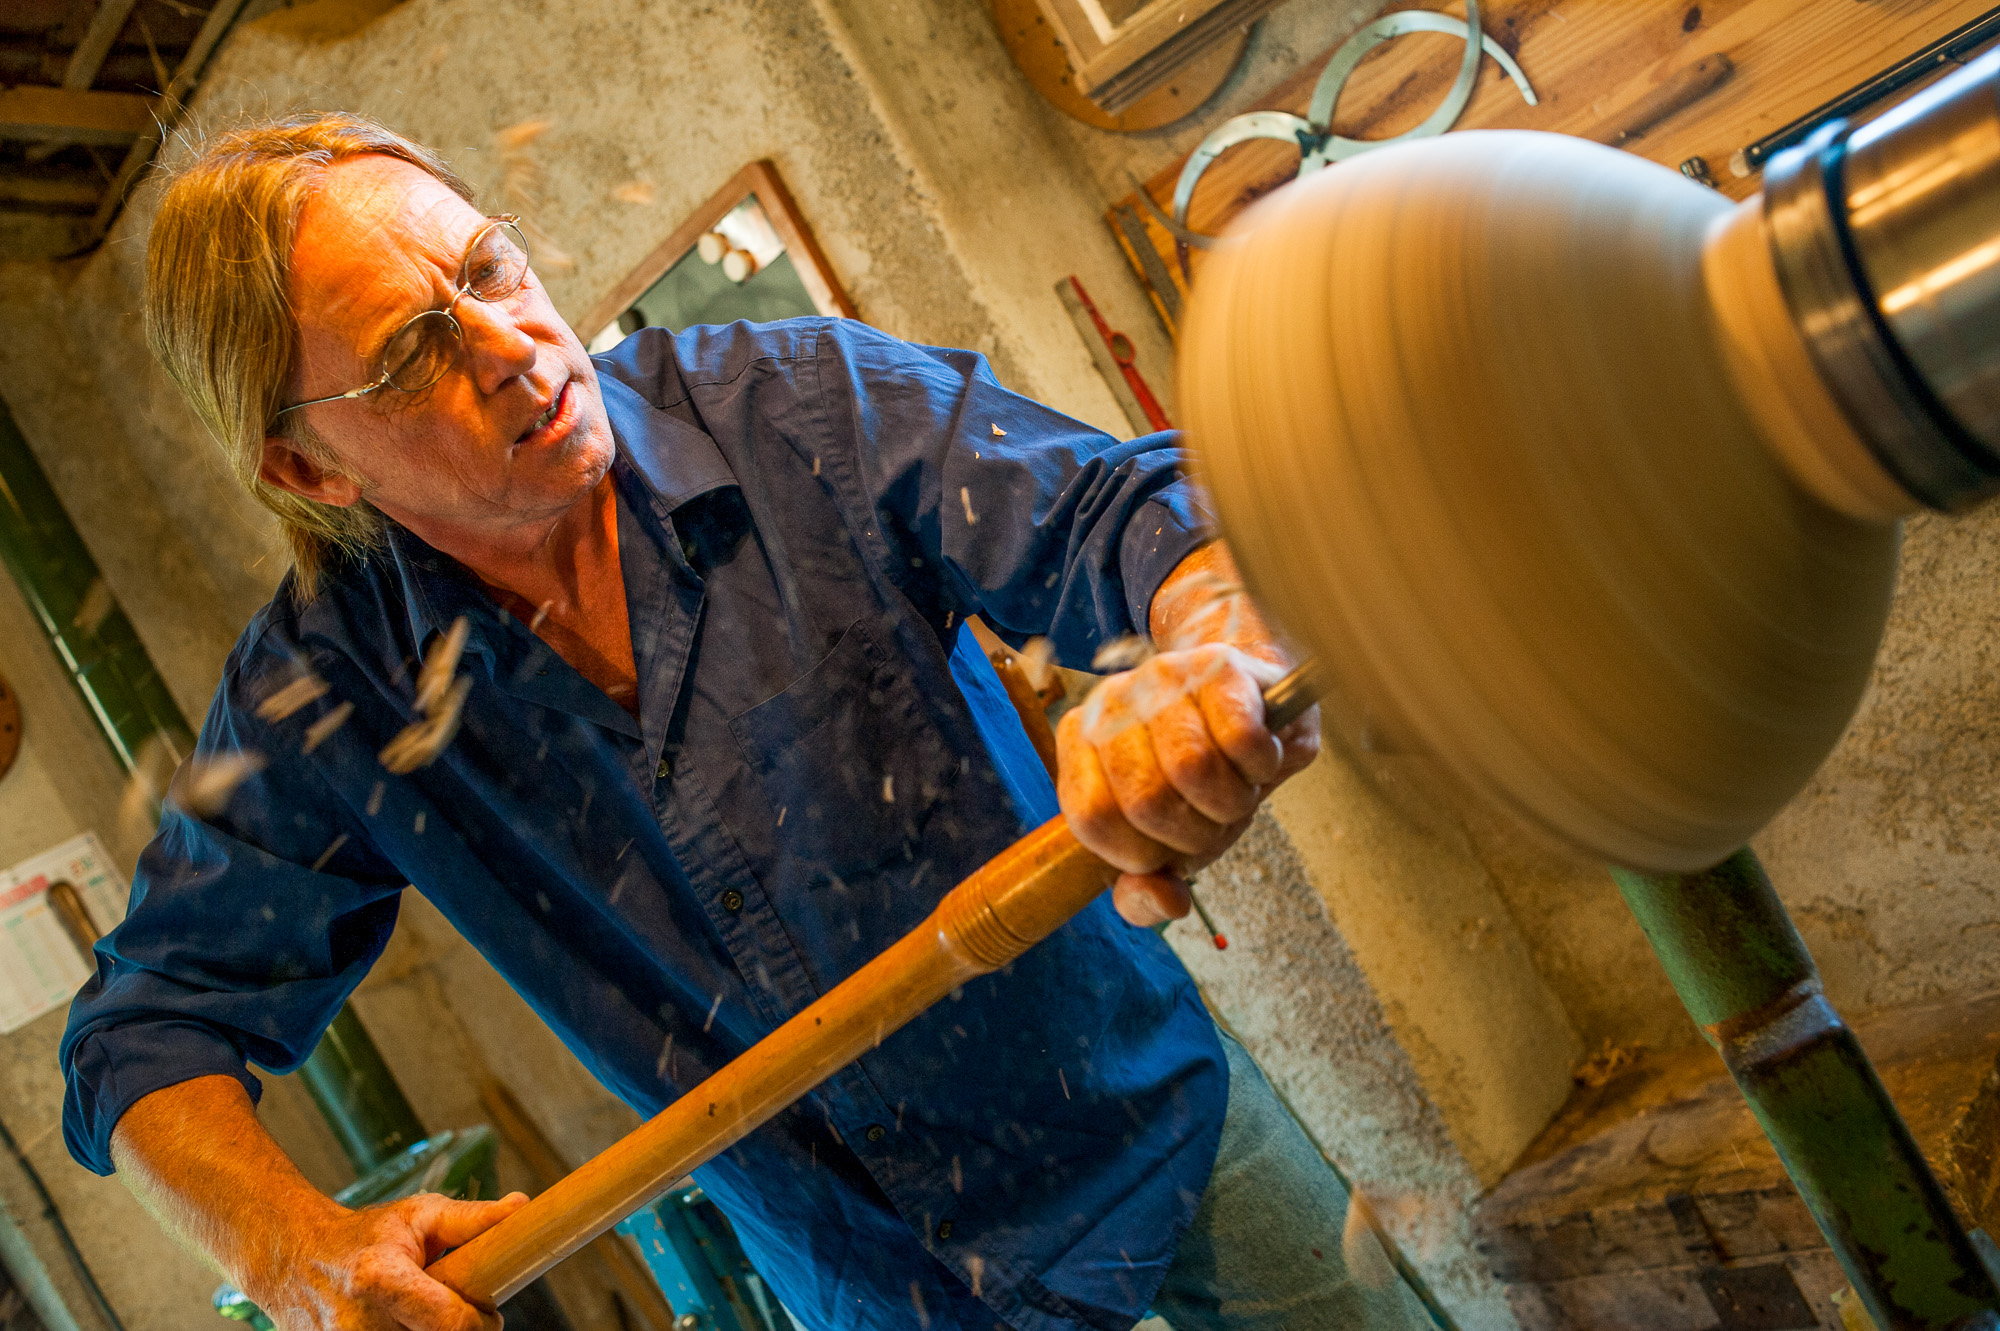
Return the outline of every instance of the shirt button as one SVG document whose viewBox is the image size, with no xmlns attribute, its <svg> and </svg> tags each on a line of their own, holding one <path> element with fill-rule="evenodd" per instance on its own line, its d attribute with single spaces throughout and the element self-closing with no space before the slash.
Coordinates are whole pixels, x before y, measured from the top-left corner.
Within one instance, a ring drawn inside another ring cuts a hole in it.
<svg viewBox="0 0 2000 1331">
<path fill-rule="evenodd" d="M 939 1241 L 944 1241 L 950 1239 L 953 1229 L 953 1223 L 948 1220 L 941 1223 L 937 1228 L 936 1235 Z"/>
<path fill-rule="evenodd" d="M 725 909 L 732 912 L 739 910 L 744 902 L 743 896 L 739 891 L 732 889 L 724 892 L 721 898 L 721 902 Z"/>
<path fill-rule="evenodd" d="M 665 781 L 671 774 L 671 761 L 663 757 L 658 764 L 656 775 L 658 780 Z"/>
<path fill-rule="evenodd" d="M 873 1143 L 880 1143 L 887 1135 L 886 1129 L 881 1124 L 871 1124 L 865 1129 L 866 1140 Z"/>
</svg>

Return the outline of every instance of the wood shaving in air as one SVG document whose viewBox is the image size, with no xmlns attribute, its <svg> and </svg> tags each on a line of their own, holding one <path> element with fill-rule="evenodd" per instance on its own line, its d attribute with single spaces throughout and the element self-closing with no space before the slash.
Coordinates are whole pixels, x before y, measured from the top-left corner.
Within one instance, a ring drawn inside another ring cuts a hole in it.
<svg viewBox="0 0 2000 1331">
<path fill-rule="evenodd" d="M 348 720 L 354 709 L 354 703 L 344 700 L 307 729 L 302 746 L 302 753 L 309 754 Z"/>
<path fill-rule="evenodd" d="M 495 131 L 490 139 L 502 165 L 498 193 L 507 206 L 520 217 L 519 226 L 531 245 L 531 262 L 538 267 L 556 271 L 570 271 L 576 262 L 535 220 L 543 202 L 542 192 L 546 177 L 533 146 L 550 127 L 549 120 L 537 119 L 517 123 Z"/>
<path fill-rule="evenodd" d="M 257 716 L 268 722 L 282 721 L 327 693 L 330 686 L 309 670 L 265 698 L 256 709 Z"/>
<path fill-rule="evenodd" d="M 265 767 L 267 761 L 259 752 L 239 751 L 191 760 L 179 793 L 185 806 L 199 817 L 207 818 L 222 813 L 240 783 Z"/>
<path fill-rule="evenodd" d="M 471 681 L 469 677 L 459 676 L 433 712 L 413 723 L 397 734 L 379 753 L 379 760 L 391 773 L 403 775 L 429 764 L 443 751 L 455 734 L 464 700 L 469 692 Z"/>
</svg>

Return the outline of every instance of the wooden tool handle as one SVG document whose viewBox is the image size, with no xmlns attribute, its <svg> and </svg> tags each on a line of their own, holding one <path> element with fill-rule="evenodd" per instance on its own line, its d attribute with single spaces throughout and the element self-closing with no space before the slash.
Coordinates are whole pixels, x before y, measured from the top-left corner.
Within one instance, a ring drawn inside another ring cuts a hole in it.
<svg viewBox="0 0 2000 1331">
<path fill-rule="evenodd" d="M 650 1201 L 670 1184 L 727 1149 L 961 984 L 1002 967 L 1084 909 L 1119 873 L 1080 845 L 1061 816 L 1056 816 L 990 861 L 946 895 L 927 920 L 782 1026 L 655 1116 L 492 1228 L 430 1265 L 427 1272 L 480 1308 L 493 1309 L 517 1290 Z M 1280 729 L 1312 705 L 1314 680 L 1309 662 L 1267 691 L 1267 724 Z"/>
</svg>

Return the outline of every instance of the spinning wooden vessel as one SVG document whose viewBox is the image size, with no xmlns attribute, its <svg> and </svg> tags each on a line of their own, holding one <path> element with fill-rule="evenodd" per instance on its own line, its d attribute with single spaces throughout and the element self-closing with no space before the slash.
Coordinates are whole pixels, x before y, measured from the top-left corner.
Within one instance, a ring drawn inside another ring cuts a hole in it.
<svg viewBox="0 0 2000 1331">
<path fill-rule="evenodd" d="M 1841 735 L 1866 684 L 1894 585 L 1898 517 L 1921 506 L 1969 503 L 1990 484 L 1990 452 L 1956 486 L 1925 493 L 1889 468 L 1923 469 L 1838 395 L 1845 372 L 1828 372 L 1827 314 L 1792 270 L 1822 258 L 1797 214 L 1822 182 L 1785 179 L 1741 207 L 1667 169 L 1583 140 L 1520 132 L 1466 132 L 1367 156 L 1289 186 L 1254 208 L 1213 256 L 1190 306 L 1179 370 L 1179 401 L 1238 563 L 1261 604 L 1317 654 L 1329 675 L 1328 728 L 1356 749 L 1413 746 L 1431 754 L 1461 783 L 1578 852 L 1650 872 L 1704 869 L 1735 851 L 1802 787 Z M 1994 158 L 1990 88 L 1962 101 L 1984 123 L 1933 152 L 1964 175 Z M 1851 186 L 1868 147 L 1858 137 L 1842 154 Z"/>
</svg>

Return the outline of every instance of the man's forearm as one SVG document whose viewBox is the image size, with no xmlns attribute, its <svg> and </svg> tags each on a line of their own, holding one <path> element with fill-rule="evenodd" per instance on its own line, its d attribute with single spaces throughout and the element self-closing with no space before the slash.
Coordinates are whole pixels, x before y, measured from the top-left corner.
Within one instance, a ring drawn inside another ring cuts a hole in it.
<svg viewBox="0 0 2000 1331">
<path fill-rule="evenodd" d="M 308 1182 L 256 1119 L 255 1109 L 241 1084 L 228 1076 L 207 1076 L 161 1089 L 142 1098 L 123 1114 L 112 1136 L 111 1151 L 118 1175 L 164 1228 L 226 1278 L 236 1282 L 285 1258 L 283 1234 L 321 1214 L 330 1216 L 343 1210 Z M 286 1218 L 283 1226 L 271 1224 L 274 1215 Z"/>
<path fill-rule="evenodd" d="M 282 1331 L 338 1331 L 394 1325 L 412 1331 L 480 1331 L 497 1323 L 425 1273 L 424 1267 L 442 1253 L 466 1242 L 526 1202 L 519 1192 L 494 1201 L 453 1200 L 425 1193 L 351 1212 L 314 1188 L 260 1125 L 244 1088 L 228 1076 L 208 1076 L 153 1092 L 124 1112 L 110 1143 L 118 1173 L 161 1225 L 254 1300 Z"/>
<path fill-rule="evenodd" d="M 1226 544 L 1218 539 L 1198 547 L 1178 564 L 1157 589 L 1149 610 L 1148 634 L 1159 651 L 1171 651 L 1220 641 L 1262 659 L 1290 665 L 1290 656 L 1242 588 L 1240 575 Z"/>
</svg>

